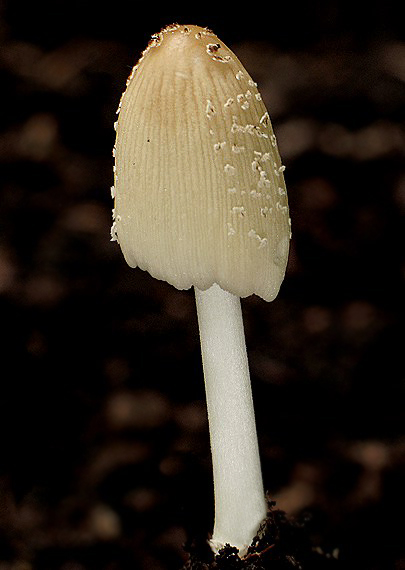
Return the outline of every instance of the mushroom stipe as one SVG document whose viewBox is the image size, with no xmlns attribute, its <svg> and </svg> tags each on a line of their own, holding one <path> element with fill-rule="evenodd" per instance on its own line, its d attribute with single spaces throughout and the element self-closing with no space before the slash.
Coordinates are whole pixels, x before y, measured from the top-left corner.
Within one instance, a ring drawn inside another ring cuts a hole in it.
<svg viewBox="0 0 405 570">
<path fill-rule="evenodd" d="M 285 274 L 291 233 L 284 173 L 269 115 L 255 83 L 233 52 L 207 28 L 175 24 L 154 35 L 131 74 L 119 105 L 116 133 L 113 195 L 115 199 L 111 237 L 118 241 L 128 265 L 140 268 L 180 289 L 195 288 L 207 401 L 214 477 L 215 521 L 210 545 L 213 552 L 221 552 L 227 543 L 236 549 L 238 557 L 245 556 L 260 526 L 266 518 L 266 503 L 262 480 L 240 298 L 255 294 L 270 302 L 276 297 Z"/>
</svg>

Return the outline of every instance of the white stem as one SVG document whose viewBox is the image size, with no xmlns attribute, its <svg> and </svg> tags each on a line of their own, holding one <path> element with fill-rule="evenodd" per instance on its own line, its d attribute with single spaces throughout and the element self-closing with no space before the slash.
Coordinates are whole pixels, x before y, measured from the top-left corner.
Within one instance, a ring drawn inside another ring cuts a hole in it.
<svg viewBox="0 0 405 570">
<path fill-rule="evenodd" d="M 266 505 L 263 486 L 247 356 L 240 301 L 239 298 L 221 289 L 215 284 L 206 291 L 195 290 L 205 382 L 213 468 L 215 503 L 215 522 L 211 545 L 215 552 L 227 543 L 238 548 L 241 556 L 245 553 L 266 515 Z"/>
</svg>

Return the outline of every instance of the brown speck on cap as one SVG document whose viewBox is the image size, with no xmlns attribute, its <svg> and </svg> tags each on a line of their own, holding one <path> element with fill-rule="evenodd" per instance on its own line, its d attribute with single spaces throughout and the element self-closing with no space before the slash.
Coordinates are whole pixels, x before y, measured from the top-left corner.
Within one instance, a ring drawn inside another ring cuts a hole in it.
<svg viewBox="0 0 405 570">
<path fill-rule="evenodd" d="M 282 167 L 269 117 L 256 85 L 233 52 L 208 29 L 196 26 L 173 24 L 154 36 L 132 72 L 120 104 L 115 149 L 115 211 L 114 232 L 128 264 L 148 271 L 152 276 L 166 281 L 180 289 L 186 289 L 194 285 L 203 291 L 216 283 L 233 294 L 244 297 L 254 293 L 269 301 L 277 295 L 286 268 L 290 231 L 287 198 Z"/>
</svg>

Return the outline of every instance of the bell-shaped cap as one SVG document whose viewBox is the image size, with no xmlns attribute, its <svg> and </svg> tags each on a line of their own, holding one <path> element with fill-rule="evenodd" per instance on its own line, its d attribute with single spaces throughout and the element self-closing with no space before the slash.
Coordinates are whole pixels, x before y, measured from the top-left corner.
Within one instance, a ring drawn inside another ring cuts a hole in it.
<svg viewBox="0 0 405 570">
<path fill-rule="evenodd" d="M 290 224 L 283 170 L 269 116 L 255 83 L 232 51 L 210 31 L 202 27 L 173 25 L 154 36 L 132 73 L 120 103 L 115 149 L 114 220 L 111 236 L 119 242 L 128 265 L 140 268 L 180 289 L 194 286 L 204 291 L 214 283 L 240 297 L 256 294 L 269 301 L 276 296 L 285 273 L 290 239 Z"/>
</svg>

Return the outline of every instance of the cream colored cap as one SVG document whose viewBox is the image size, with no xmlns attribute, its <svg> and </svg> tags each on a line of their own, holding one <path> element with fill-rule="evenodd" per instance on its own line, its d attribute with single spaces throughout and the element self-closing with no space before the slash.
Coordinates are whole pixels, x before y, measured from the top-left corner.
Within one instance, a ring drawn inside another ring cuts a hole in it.
<svg viewBox="0 0 405 570">
<path fill-rule="evenodd" d="M 269 301 L 275 299 L 284 276 L 289 249 L 290 225 L 283 169 L 269 117 L 256 85 L 235 55 L 210 31 L 202 27 L 173 25 L 154 36 L 133 70 L 120 103 L 115 149 L 114 220 L 111 237 L 118 240 L 128 265 L 140 268 L 180 289 L 196 286 L 203 291 L 216 282 L 222 288 L 240 297 L 256 294 Z"/>
</svg>

